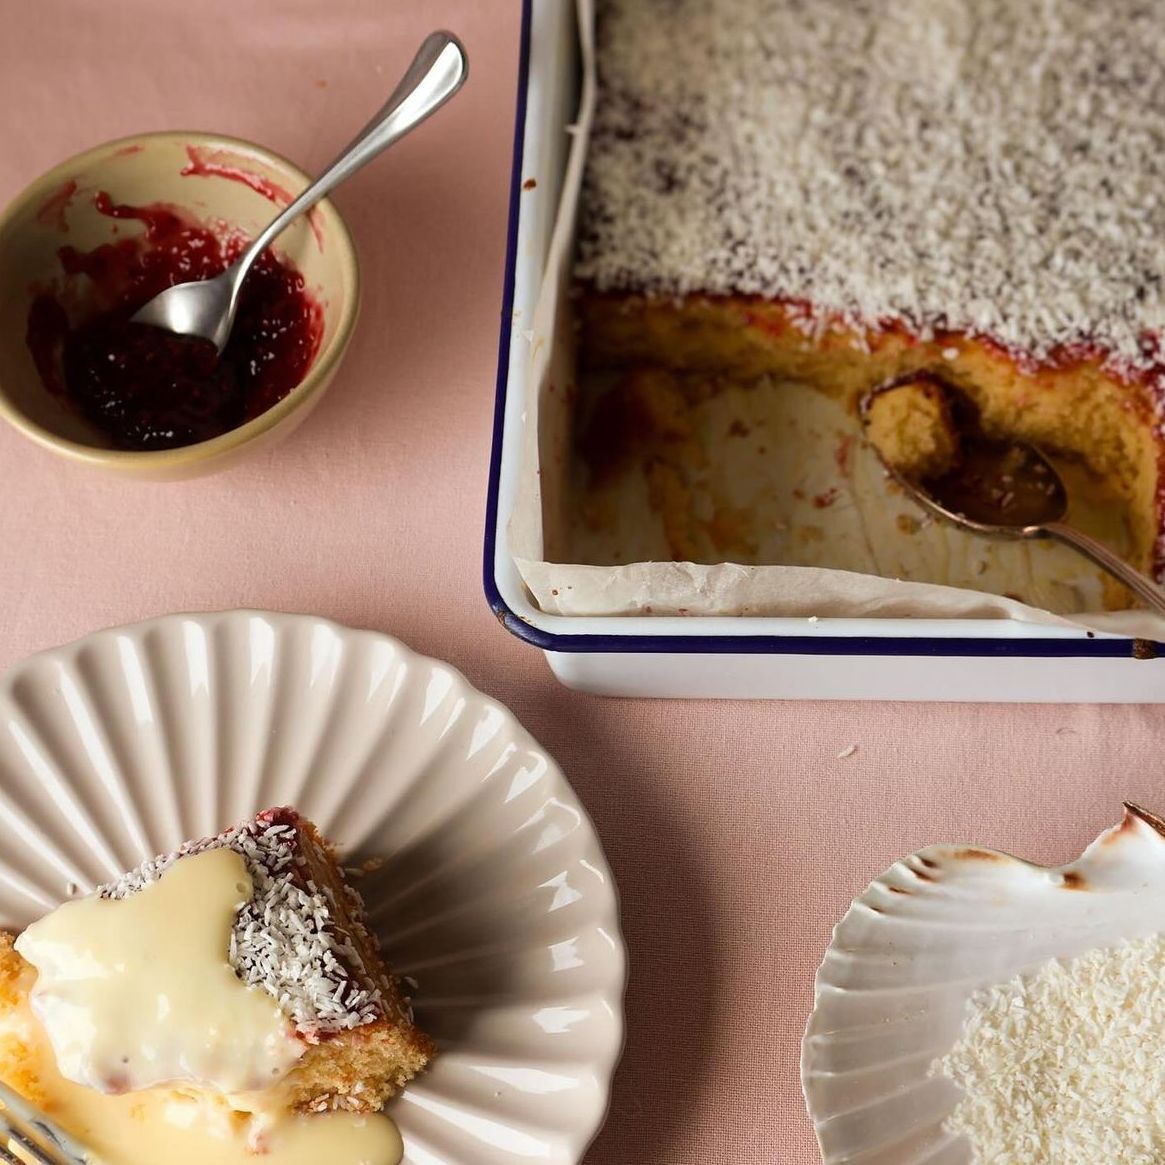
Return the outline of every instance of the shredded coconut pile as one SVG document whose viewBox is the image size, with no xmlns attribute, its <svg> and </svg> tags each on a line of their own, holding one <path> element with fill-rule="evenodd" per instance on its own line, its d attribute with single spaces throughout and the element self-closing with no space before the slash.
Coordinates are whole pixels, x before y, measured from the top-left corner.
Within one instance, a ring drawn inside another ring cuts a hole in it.
<svg viewBox="0 0 1165 1165">
<path fill-rule="evenodd" d="M 945 1126 L 952 1132 L 969 1136 L 981 1165 L 1158 1165 L 1165 1160 L 1165 936 L 1155 936 L 1114 947 L 1094 950 L 1072 960 L 1051 962 L 1030 978 L 1020 978 L 973 996 L 963 1034 L 950 1054 L 931 1068 L 952 1077 L 966 1093 Z"/>
<path fill-rule="evenodd" d="M 226 846 L 242 856 L 253 880 L 253 896 L 238 912 L 231 938 L 229 961 L 246 984 L 267 990 L 306 1039 L 359 1026 L 383 1017 L 385 1007 L 379 992 L 358 982 L 349 968 L 364 969 L 359 953 L 333 930 L 333 910 L 323 891 L 307 878 L 306 870 L 296 879 L 291 873 L 306 863 L 298 851 L 294 825 L 264 820 L 260 817 L 209 839 L 188 843 L 175 853 L 159 856 L 97 891 L 106 898 L 124 898 L 156 880 L 179 858 Z"/>
<path fill-rule="evenodd" d="M 985 335 L 1040 360 L 1065 343 L 1094 342 L 1120 366 L 1156 367 L 1154 334 L 1164 321 L 1162 241 L 1165 237 L 1165 22 L 1160 5 L 1141 0 L 636 0 L 599 0 L 600 94 L 585 183 L 578 275 L 601 290 L 744 293 L 809 301 L 814 318 L 836 314 L 859 326 L 896 318 L 924 336 L 939 327 Z"/>
</svg>

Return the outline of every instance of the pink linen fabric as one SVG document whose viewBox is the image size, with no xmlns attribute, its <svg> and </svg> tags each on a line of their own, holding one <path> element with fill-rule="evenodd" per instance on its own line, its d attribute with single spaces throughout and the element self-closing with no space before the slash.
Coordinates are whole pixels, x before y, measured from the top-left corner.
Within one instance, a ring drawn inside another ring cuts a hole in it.
<svg viewBox="0 0 1165 1165">
<path fill-rule="evenodd" d="M 97 628 L 171 611 L 249 606 L 318 613 L 353 625 L 386 630 L 462 669 L 475 684 L 509 704 L 560 762 L 594 818 L 618 879 L 631 960 L 627 1051 L 616 1079 L 610 1116 L 588 1163 L 809 1165 L 819 1160 L 798 1084 L 799 1039 L 812 999 L 812 977 L 835 921 L 868 880 L 902 854 L 936 840 L 992 844 L 1038 861 L 1065 862 L 1118 816 L 1124 797 L 1165 812 L 1165 709 L 1147 708 L 681 703 L 583 698 L 556 685 L 539 654 L 506 635 L 485 607 L 479 579 L 517 64 L 519 9 L 512 0 L 279 0 L 126 0 L 105 4 L 10 0 L 0 8 L 0 203 L 58 160 L 103 140 L 147 129 L 203 128 L 260 140 L 311 170 L 321 167 L 382 100 L 426 31 L 444 25 L 463 36 L 472 60 L 470 85 L 447 110 L 336 194 L 359 246 L 365 283 L 364 314 L 345 366 L 317 413 L 285 444 L 223 475 L 173 486 L 118 482 L 60 462 L 5 428 L 0 434 L 0 666 Z"/>
</svg>

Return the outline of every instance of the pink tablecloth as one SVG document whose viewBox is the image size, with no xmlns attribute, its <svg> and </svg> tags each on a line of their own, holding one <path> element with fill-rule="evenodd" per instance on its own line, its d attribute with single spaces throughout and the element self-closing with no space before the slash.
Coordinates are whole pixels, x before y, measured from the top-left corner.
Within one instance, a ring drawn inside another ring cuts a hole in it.
<svg viewBox="0 0 1165 1165">
<path fill-rule="evenodd" d="M 285 445 L 219 478 L 173 486 L 128 485 L 64 465 L 5 429 L 0 435 L 0 602 L 0 665 L 103 626 L 172 610 L 252 606 L 321 613 L 347 623 L 388 630 L 462 668 L 477 685 L 507 702 L 558 758 L 594 817 L 619 880 L 631 953 L 628 1041 L 609 1120 L 590 1162 L 810 1164 L 818 1159 L 798 1089 L 798 1044 L 830 926 L 868 879 L 901 854 L 934 840 L 967 840 L 1009 848 L 1037 860 L 1065 861 L 1118 815 L 1122 797 L 1165 810 L 1165 712 L 1149 708 L 979 707 L 620 702 L 581 697 L 556 686 L 539 654 L 506 635 L 485 607 L 478 578 L 504 244 L 518 36 L 518 6 L 505 0 L 279 0 L 122 0 L 107 5 L 41 0 L 5 5 L 0 60 L 0 202 L 61 157 L 113 136 L 160 128 L 209 128 L 263 141 L 311 169 L 320 166 L 384 95 L 425 31 L 444 24 L 462 34 L 472 59 L 471 84 L 448 110 L 337 194 L 361 250 L 366 286 L 364 316 L 343 373 L 314 417 Z"/>
</svg>

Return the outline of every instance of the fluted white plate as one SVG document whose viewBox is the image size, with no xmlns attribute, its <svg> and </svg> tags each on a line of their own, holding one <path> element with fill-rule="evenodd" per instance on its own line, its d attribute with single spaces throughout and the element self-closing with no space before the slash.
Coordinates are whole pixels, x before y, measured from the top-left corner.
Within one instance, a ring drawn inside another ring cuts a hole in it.
<svg viewBox="0 0 1165 1165">
<path fill-rule="evenodd" d="M 0 681 L 0 925 L 19 928 L 62 901 L 192 837 L 208 836 L 271 805 L 293 804 L 356 859 L 383 858 L 382 867 L 359 883 L 390 963 L 418 981 L 417 1019 L 442 1047 L 435 1065 L 391 1105 L 410 1165 L 487 1165 L 528 1161 L 551 1165 L 577 1162 L 601 1122 L 621 1041 L 625 963 L 614 884 L 591 824 L 557 767 L 505 709 L 476 691 L 451 666 L 420 656 L 384 635 L 347 629 L 316 618 L 241 611 L 206 615 L 177 615 L 105 632 L 25 660 Z"/>
<path fill-rule="evenodd" d="M 946 1076 L 929 1074 L 931 1065 L 958 1042 L 973 991 L 1031 972 L 1051 958 L 1065 958 L 1165 930 L 1165 822 L 1143 810 L 1127 805 L 1122 823 L 1098 837 L 1075 863 L 1056 868 L 1040 867 L 999 852 L 972 846 L 932 846 L 898 862 L 866 888 L 838 925 L 816 979 L 815 1003 L 802 1045 L 802 1086 L 826 1165 L 963 1165 L 974 1159 L 968 1139 L 947 1134 L 941 1127 L 960 1099 L 960 1088 Z"/>
</svg>

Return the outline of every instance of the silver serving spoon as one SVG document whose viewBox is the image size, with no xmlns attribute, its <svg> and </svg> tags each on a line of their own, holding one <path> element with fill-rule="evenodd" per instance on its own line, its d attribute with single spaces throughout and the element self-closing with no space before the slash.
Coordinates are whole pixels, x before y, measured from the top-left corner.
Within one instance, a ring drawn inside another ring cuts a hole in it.
<svg viewBox="0 0 1165 1165">
<path fill-rule="evenodd" d="M 961 465 L 941 477 L 919 481 L 906 477 L 887 462 L 875 445 L 874 449 L 886 470 L 912 498 L 930 512 L 962 528 L 984 536 L 1013 539 L 1051 538 L 1069 545 L 1120 581 L 1154 612 L 1165 616 L 1165 591 L 1098 540 L 1063 521 L 1068 507 L 1067 491 L 1056 469 L 1041 452 L 1029 444 L 963 435 Z M 867 425 L 870 400 L 880 391 L 894 391 L 891 386 L 866 394 L 859 407 L 864 429 Z"/>
<path fill-rule="evenodd" d="M 449 32 L 434 32 L 425 39 L 411 64 L 387 102 L 328 169 L 307 188 L 258 235 L 236 261 L 214 279 L 177 284 L 158 294 L 133 315 L 132 321 L 207 340 L 221 353 L 230 335 L 238 305 L 240 289 L 253 262 L 290 223 L 313 206 L 336 187 L 435 112 L 457 92 L 468 75 L 468 59 L 460 42 Z"/>
</svg>

